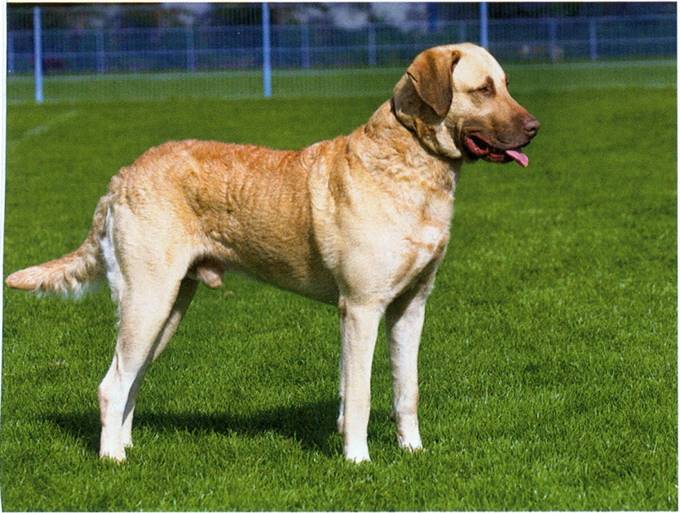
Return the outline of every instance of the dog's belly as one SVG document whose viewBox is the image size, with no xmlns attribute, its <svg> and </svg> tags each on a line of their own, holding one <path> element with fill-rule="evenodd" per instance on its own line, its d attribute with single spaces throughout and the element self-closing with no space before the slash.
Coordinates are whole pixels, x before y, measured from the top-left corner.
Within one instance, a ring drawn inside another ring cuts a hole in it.
<svg viewBox="0 0 680 513">
<path fill-rule="evenodd" d="M 212 256 L 216 256 L 224 271 L 236 271 L 283 289 L 291 291 L 324 303 L 337 304 L 338 296 L 338 289 L 333 276 L 323 265 L 320 259 L 311 246 L 306 248 L 301 244 L 297 246 L 291 245 L 284 248 L 273 244 L 271 239 L 258 241 L 238 241 L 232 237 L 230 242 L 220 242 Z"/>
</svg>

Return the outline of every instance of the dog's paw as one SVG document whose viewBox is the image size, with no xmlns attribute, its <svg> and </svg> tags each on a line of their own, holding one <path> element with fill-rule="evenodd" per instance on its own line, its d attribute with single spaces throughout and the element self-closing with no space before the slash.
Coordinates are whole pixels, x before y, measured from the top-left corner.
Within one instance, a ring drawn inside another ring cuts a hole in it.
<svg viewBox="0 0 680 513">
<path fill-rule="evenodd" d="M 403 440 L 400 436 L 399 441 L 399 446 L 403 449 L 409 452 L 416 452 L 424 450 L 421 439 L 413 440 Z"/>
<path fill-rule="evenodd" d="M 345 447 L 344 454 L 345 458 L 347 461 L 355 463 L 370 462 L 370 458 L 367 446 L 365 447 L 354 447 L 356 448 L 349 447 Z"/>
<path fill-rule="evenodd" d="M 412 452 L 423 450 L 423 446 L 421 438 L 419 432 L 413 432 L 409 433 L 398 433 L 398 443 L 401 448 L 407 451 Z"/>
<path fill-rule="evenodd" d="M 100 459 L 105 460 L 112 461 L 116 463 L 122 463 L 126 461 L 125 450 L 121 448 L 120 450 L 112 451 L 100 451 Z"/>
<path fill-rule="evenodd" d="M 419 430 L 417 417 L 414 415 L 403 415 L 397 417 L 397 435 L 398 443 L 401 448 L 410 452 L 418 451 L 423 449 L 423 446 Z"/>
</svg>

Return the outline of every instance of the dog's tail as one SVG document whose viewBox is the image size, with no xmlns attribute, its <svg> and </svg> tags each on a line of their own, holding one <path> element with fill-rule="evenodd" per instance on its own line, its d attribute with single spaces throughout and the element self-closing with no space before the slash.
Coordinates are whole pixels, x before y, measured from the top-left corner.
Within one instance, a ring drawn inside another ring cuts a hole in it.
<svg viewBox="0 0 680 513">
<path fill-rule="evenodd" d="M 108 212 L 114 196 L 111 186 L 108 194 L 102 197 L 96 207 L 91 228 L 87 237 L 80 247 L 74 251 L 57 259 L 53 260 L 15 272 L 7 277 L 6 283 L 9 287 L 32 292 L 40 295 L 47 294 L 57 294 L 67 297 L 80 297 L 86 290 L 88 285 L 92 284 L 105 275 L 106 268 L 101 249 L 101 239 L 105 236 Z"/>
</svg>

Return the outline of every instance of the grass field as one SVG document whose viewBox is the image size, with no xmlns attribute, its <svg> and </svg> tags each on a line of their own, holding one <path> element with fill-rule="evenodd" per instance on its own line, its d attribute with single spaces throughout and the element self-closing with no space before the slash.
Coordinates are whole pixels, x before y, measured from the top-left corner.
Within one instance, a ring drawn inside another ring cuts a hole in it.
<svg viewBox="0 0 680 513">
<path fill-rule="evenodd" d="M 58 75 L 47 75 L 44 82 L 44 94 L 47 101 L 69 103 L 84 101 L 139 101 L 198 98 L 226 99 L 262 97 L 262 76 L 258 71 L 232 71 L 228 72 L 200 72 L 189 75 L 185 72 L 148 74 Z M 554 64 L 517 64 L 504 66 L 512 78 L 513 90 L 517 92 L 531 92 L 544 89 L 557 90 L 603 89 L 636 87 L 655 88 L 667 88 L 675 85 L 675 60 L 648 60 L 624 62 L 589 62 Z M 276 97 L 334 96 L 383 96 L 391 94 L 392 88 L 403 72 L 404 68 L 364 68 L 340 70 L 273 70 L 272 89 Z M 34 101 L 34 84 L 32 76 L 10 76 L 8 82 L 8 95 L 10 103 L 19 104 Z"/>
<path fill-rule="evenodd" d="M 429 304 L 421 356 L 421 428 L 427 451 L 415 455 L 400 453 L 390 417 L 390 384 L 386 344 L 382 332 L 375 357 L 369 442 L 373 463 L 356 466 L 343 462 L 340 437 L 335 430 L 339 322 L 333 309 L 237 276 L 227 276 L 224 290 L 201 289 L 172 344 L 146 375 L 136 412 L 135 443 L 124 466 L 97 460 L 99 424 L 96 388 L 112 359 L 115 313 L 106 287 L 77 303 L 35 298 L 5 289 L 0 485 L 4 510 L 600 510 L 677 510 L 676 200 L 676 99 L 674 66 L 654 67 L 655 73 L 611 66 L 575 80 L 579 69 L 552 72 L 530 67 L 511 70 L 511 90 L 542 121 L 542 131 L 528 150 L 531 162 L 527 169 L 481 163 L 466 168 L 459 183 L 451 244 Z M 246 100 L 105 101 L 11 105 L 8 110 L 8 156 L 4 273 L 63 254 L 77 246 L 88 230 L 92 211 L 110 176 L 150 146 L 169 139 L 208 138 L 294 148 L 348 131 L 364 121 L 386 95 L 350 98 Z"/>
</svg>

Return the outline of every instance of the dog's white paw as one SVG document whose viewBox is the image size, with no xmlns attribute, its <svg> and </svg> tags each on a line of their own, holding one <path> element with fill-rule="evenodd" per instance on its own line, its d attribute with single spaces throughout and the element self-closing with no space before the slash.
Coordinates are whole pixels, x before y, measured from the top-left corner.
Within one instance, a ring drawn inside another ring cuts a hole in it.
<svg viewBox="0 0 680 513">
<path fill-rule="evenodd" d="M 125 451 L 122 447 L 120 450 L 102 450 L 99 455 L 101 459 L 113 461 L 117 463 L 123 463 L 126 459 Z"/>
<path fill-rule="evenodd" d="M 346 460 L 355 463 L 370 462 L 370 458 L 367 445 L 363 447 L 345 447 L 344 454 Z"/>
<path fill-rule="evenodd" d="M 424 449 L 419 431 L 417 416 L 402 416 L 397 418 L 397 432 L 398 444 L 403 449 L 412 452 L 418 451 Z"/>
<path fill-rule="evenodd" d="M 417 426 L 417 422 L 403 422 L 398 430 L 397 437 L 399 446 L 403 449 L 412 452 L 418 451 L 423 449 L 423 446 L 418 427 Z"/>
<path fill-rule="evenodd" d="M 400 447 L 405 450 L 411 452 L 415 452 L 423 450 L 423 446 L 422 441 L 419 434 L 415 434 L 407 437 L 400 435 L 398 437 L 398 442 Z"/>
</svg>

